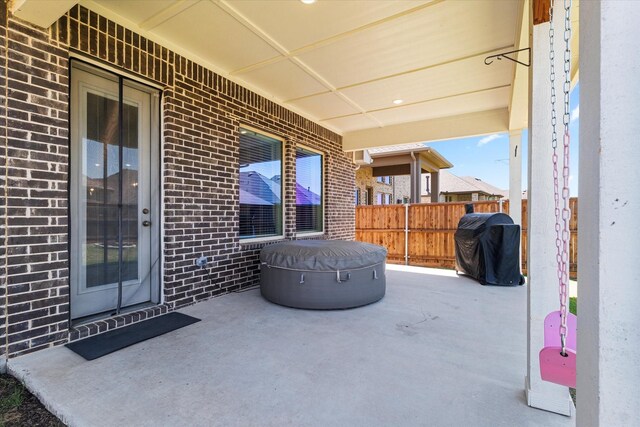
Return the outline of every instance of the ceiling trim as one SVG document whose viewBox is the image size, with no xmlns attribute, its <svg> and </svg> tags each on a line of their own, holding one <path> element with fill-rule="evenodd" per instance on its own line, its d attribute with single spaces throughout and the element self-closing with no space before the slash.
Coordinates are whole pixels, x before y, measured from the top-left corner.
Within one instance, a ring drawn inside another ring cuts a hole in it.
<svg viewBox="0 0 640 427">
<path fill-rule="evenodd" d="M 197 4 L 197 2 L 186 0 L 179 0 L 169 6 L 143 21 L 138 24 L 141 29 L 147 30 L 151 30 L 184 11 Z"/>
<path fill-rule="evenodd" d="M 248 72 L 258 68 L 261 68 L 294 56 L 298 56 L 302 54 L 336 42 L 375 27 L 409 15 L 420 11 L 426 8 L 442 3 L 445 0 L 432 0 L 432 1 L 378 20 L 327 38 L 288 52 L 284 58 L 276 57 L 269 59 L 229 72 L 234 75 Z M 216 1 L 225 1 L 223 0 L 213 0 Z"/>
<path fill-rule="evenodd" d="M 509 49 L 513 49 L 514 45 L 512 44 L 506 46 L 484 51 L 438 63 L 425 66 L 373 79 L 335 88 L 339 91 L 361 86 L 382 81 L 423 71 L 430 69 L 448 65 L 478 57 L 484 57 L 493 53 Z M 311 97 L 325 94 L 330 92 L 318 92 L 318 93 L 307 95 L 300 97 L 288 99 L 284 102 L 293 102 Z"/>
<path fill-rule="evenodd" d="M 289 59 L 293 63 L 329 90 L 362 114 L 368 115 L 366 110 L 356 102 L 344 94 L 340 92 L 326 79 L 317 71 L 298 58 L 293 56 L 289 56 L 289 51 L 276 41 L 265 31 L 224 0 L 209 0 L 214 4 L 245 27 L 251 31 L 265 42 Z M 372 116 L 368 117 L 381 127 L 382 123 Z"/>
<path fill-rule="evenodd" d="M 489 88 L 485 88 L 481 89 L 444 96 L 403 104 L 396 106 L 392 106 L 369 110 L 367 110 L 367 113 L 372 113 L 391 110 L 400 109 L 410 106 L 413 106 L 421 104 L 448 99 L 467 95 L 471 95 L 475 94 L 503 89 L 507 88 L 511 86 L 509 83 L 505 85 L 497 86 Z M 353 113 L 355 114 L 350 114 L 321 119 L 321 121 L 337 119 L 342 118 L 356 116 L 360 113 Z"/>
<path fill-rule="evenodd" d="M 387 126 L 382 128 L 367 129 L 345 133 L 343 137 L 343 151 L 351 151 L 410 143 L 462 138 L 508 131 L 509 113 L 507 108 L 499 109 L 413 122 Z"/>
<path fill-rule="evenodd" d="M 229 72 L 191 52 L 186 48 L 175 44 L 149 31 L 143 29 L 136 23 L 91 0 L 79 0 L 78 4 L 102 16 L 119 24 L 144 37 L 169 49 L 185 58 L 190 60 L 243 87 L 315 123 L 320 124 L 320 119 L 312 116 L 292 105 L 287 104 L 282 100 L 258 88 L 243 80 L 230 75 Z M 345 133 L 334 126 L 325 123 L 320 125 L 339 135 Z"/>
<path fill-rule="evenodd" d="M 509 130 L 518 130 L 528 127 L 529 117 L 528 111 L 529 109 L 529 74 L 531 71 L 531 67 L 525 67 L 518 64 L 514 64 L 514 68 L 509 106 Z M 515 36 L 516 44 L 515 49 L 524 49 L 530 47 L 530 24 L 531 15 L 530 11 L 531 5 L 530 0 L 521 0 L 520 11 L 518 15 L 520 18 L 516 26 L 516 32 Z M 523 52 L 518 52 L 515 59 L 523 61 L 529 53 Z"/>
</svg>

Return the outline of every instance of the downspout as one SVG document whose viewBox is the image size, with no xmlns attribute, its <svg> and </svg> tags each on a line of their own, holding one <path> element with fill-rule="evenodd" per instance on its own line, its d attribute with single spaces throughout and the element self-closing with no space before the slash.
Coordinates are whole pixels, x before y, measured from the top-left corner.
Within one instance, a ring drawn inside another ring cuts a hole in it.
<svg viewBox="0 0 640 427">
<path fill-rule="evenodd" d="M 411 198 L 410 202 L 419 203 L 420 195 L 418 193 L 416 198 L 416 182 L 414 181 L 421 179 L 421 172 L 419 169 L 417 172 L 417 179 L 414 175 L 416 170 L 419 167 L 417 159 L 413 151 L 410 152 L 413 163 L 413 168 L 414 174 L 411 175 Z"/>
<path fill-rule="evenodd" d="M 419 168 L 418 160 L 412 150 L 410 153 L 413 163 L 413 169 L 414 173 L 411 177 L 410 184 L 411 192 L 410 203 L 405 204 L 405 230 L 404 228 L 405 236 L 405 265 L 409 265 L 409 208 L 412 198 L 415 203 L 419 203 L 420 195 L 418 190 L 417 198 L 415 197 L 416 195 L 417 186 L 415 180 L 419 181 L 421 178 L 421 171 Z M 414 176 L 417 169 L 417 178 Z"/>
</svg>

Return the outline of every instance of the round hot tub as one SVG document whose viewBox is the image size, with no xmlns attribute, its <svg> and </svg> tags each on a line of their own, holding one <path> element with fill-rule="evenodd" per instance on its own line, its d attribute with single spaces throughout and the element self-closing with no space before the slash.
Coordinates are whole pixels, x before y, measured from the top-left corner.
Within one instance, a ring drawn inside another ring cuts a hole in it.
<svg viewBox="0 0 640 427">
<path fill-rule="evenodd" d="M 366 305 L 380 300 L 385 294 L 386 287 L 385 266 L 387 251 L 384 247 L 361 242 L 330 240 L 300 240 L 274 244 L 264 247 L 260 252 L 261 272 L 261 294 L 269 301 L 285 306 L 308 309 L 344 309 Z"/>
</svg>

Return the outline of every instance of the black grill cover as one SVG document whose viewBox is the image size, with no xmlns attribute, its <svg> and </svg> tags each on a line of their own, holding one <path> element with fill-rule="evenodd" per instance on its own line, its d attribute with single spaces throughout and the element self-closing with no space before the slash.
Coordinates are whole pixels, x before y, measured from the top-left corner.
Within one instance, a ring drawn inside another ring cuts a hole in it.
<svg viewBox="0 0 640 427">
<path fill-rule="evenodd" d="M 456 270 L 477 279 L 482 285 L 500 285 L 505 286 L 520 285 L 524 283 L 524 279 L 521 274 L 519 262 L 520 226 L 514 224 L 512 219 L 508 215 L 501 213 L 471 213 L 463 216 L 459 222 L 455 237 Z"/>
</svg>

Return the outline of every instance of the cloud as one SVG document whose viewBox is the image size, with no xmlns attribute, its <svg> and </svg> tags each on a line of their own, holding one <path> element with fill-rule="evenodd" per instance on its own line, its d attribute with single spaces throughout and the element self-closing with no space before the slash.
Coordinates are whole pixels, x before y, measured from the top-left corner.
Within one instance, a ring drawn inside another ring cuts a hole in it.
<svg viewBox="0 0 640 427">
<path fill-rule="evenodd" d="M 573 109 L 571 113 L 571 121 L 575 121 L 579 119 L 579 105 Z"/>
<path fill-rule="evenodd" d="M 484 137 L 478 141 L 477 146 L 480 147 L 481 147 L 492 141 L 500 138 L 502 136 L 498 134 L 493 134 Z"/>
</svg>

